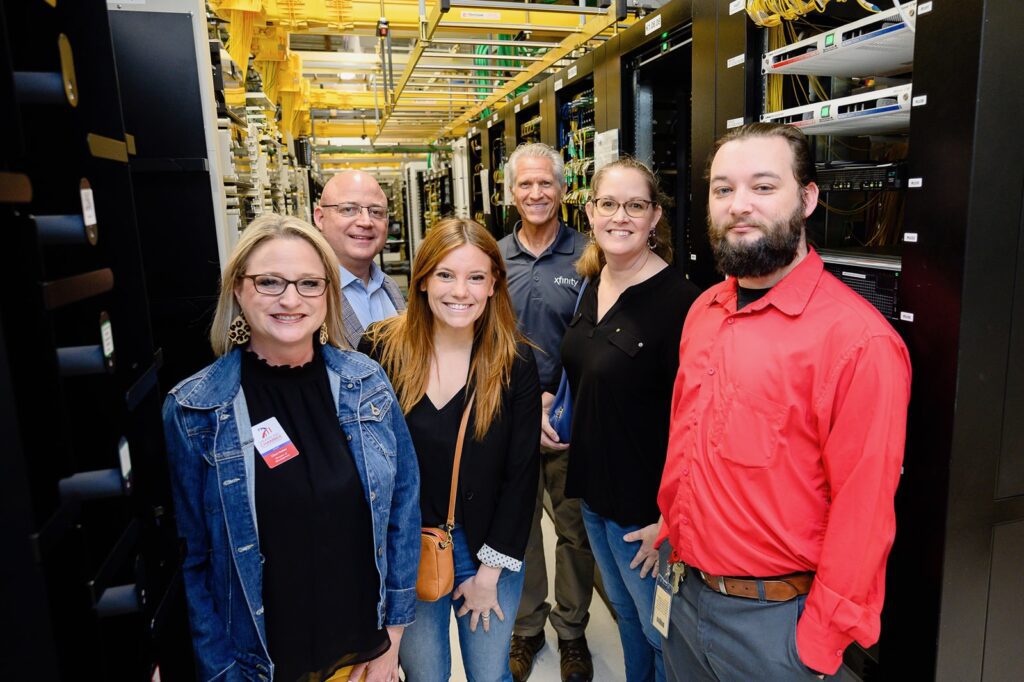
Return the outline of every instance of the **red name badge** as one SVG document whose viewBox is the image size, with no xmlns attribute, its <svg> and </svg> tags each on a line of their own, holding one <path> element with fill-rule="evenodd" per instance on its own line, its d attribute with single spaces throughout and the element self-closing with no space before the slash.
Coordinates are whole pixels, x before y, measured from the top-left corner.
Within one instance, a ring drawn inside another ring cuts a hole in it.
<svg viewBox="0 0 1024 682">
<path fill-rule="evenodd" d="M 264 421 L 252 427 L 254 446 L 261 455 L 268 467 L 272 469 L 285 462 L 299 455 L 299 452 L 274 416 Z"/>
</svg>

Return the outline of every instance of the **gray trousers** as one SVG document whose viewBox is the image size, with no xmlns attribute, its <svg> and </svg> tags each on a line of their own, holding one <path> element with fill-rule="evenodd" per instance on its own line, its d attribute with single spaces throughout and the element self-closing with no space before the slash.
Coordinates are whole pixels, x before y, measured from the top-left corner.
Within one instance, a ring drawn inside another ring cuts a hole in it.
<svg viewBox="0 0 1024 682">
<path fill-rule="evenodd" d="M 579 499 L 567 499 L 564 495 L 568 458 L 568 451 L 550 451 L 541 449 L 541 472 L 535 509 L 529 541 L 525 556 L 525 580 L 513 634 L 524 636 L 532 636 L 542 632 L 548 618 L 560 639 L 575 639 L 583 636 L 589 617 L 589 608 L 593 592 L 595 564 L 584 527 Z M 541 522 L 545 489 L 551 500 L 553 521 L 557 537 L 555 552 L 555 604 L 553 608 L 547 601 L 548 583 Z"/>
<path fill-rule="evenodd" d="M 806 595 L 784 602 L 774 602 L 723 595 L 709 588 L 700 578 L 688 569 L 685 579 L 672 599 L 668 638 L 663 640 L 662 648 L 667 680 L 683 682 L 746 682 L 752 680 L 770 680 L 774 682 L 810 682 L 820 678 L 802 663 L 797 652 L 795 636 L 797 621 L 802 613 Z M 659 568 L 664 574 L 671 549 L 666 541 L 660 549 Z M 836 677 L 826 676 L 830 680 L 846 678 L 842 666 Z"/>
</svg>

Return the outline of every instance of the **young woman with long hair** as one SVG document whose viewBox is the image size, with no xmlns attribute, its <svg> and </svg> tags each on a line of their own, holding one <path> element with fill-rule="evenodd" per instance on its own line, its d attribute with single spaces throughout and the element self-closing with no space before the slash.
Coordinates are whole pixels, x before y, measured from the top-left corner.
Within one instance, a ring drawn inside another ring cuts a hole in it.
<svg viewBox="0 0 1024 682">
<path fill-rule="evenodd" d="M 417 601 L 415 622 L 403 635 L 399 657 L 408 682 L 443 680 L 450 676 L 449 620 L 452 608 L 458 617 L 459 641 L 468 677 L 475 680 L 510 680 L 508 649 L 523 582 L 523 563 L 538 482 L 540 388 L 534 356 L 524 338 L 517 332 L 504 263 L 495 240 L 481 225 L 469 220 L 450 218 L 433 225 L 421 245 L 413 266 L 407 312 L 372 326 L 359 347 L 379 361 L 391 379 L 411 432 L 421 470 L 421 509 L 424 526 L 441 526 L 446 520 L 457 432 L 465 405 L 472 398 L 470 425 L 466 434 L 456 498 L 454 538 L 455 590 L 437 602 Z"/>
</svg>

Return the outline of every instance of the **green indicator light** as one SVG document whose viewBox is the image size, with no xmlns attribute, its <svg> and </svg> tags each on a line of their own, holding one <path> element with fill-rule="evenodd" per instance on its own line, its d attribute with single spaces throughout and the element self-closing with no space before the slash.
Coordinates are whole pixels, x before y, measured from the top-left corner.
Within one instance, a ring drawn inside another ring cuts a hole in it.
<svg viewBox="0 0 1024 682">
<path fill-rule="evenodd" d="M 666 39 L 668 36 L 670 34 L 666 31 L 662 33 L 661 36 L 662 39 Z"/>
<path fill-rule="evenodd" d="M 830 106 L 826 105 L 821 108 L 820 116 L 824 117 L 828 117 L 829 115 L 830 110 Z"/>
<path fill-rule="evenodd" d="M 825 46 L 828 47 L 833 46 L 835 37 L 834 34 L 828 34 L 825 38 Z"/>
<path fill-rule="evenodd" d="M 667 43 L 662 43 L 661 47 L 661 51 L 667 51 L 669 47 L 669 44 Z"/>
</svg>

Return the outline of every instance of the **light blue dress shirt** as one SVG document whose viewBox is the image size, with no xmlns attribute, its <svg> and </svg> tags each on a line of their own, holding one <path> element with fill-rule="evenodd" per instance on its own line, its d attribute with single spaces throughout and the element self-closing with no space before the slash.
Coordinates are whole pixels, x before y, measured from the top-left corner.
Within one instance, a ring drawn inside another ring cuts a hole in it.
<svg viewBox="0 0 1024 682">
<path fill-rule="evenodd" d="M 370 282 L 367 286 L 362 279 L 347 271 L 344 267 L 339 265 L 342 291 L 352 308 L 364 329 L 368 328 L 370 324 L 396 315 L 397 311 L 383 287 L 385 275 L 376 262 L 371 262 L 370 269 Z"/>
</svg>

